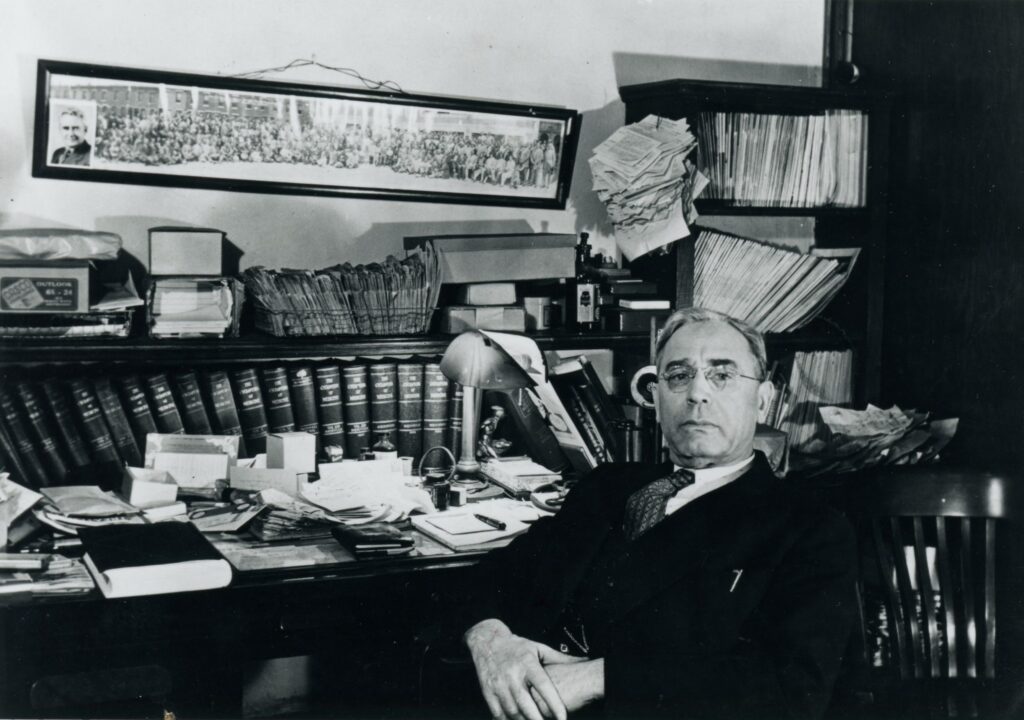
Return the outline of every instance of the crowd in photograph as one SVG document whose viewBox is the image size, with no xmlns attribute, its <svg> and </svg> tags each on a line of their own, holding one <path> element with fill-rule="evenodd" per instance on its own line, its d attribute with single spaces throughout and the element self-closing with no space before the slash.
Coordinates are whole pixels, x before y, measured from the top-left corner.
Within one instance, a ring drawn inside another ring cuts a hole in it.
<svg viewBox="0 0 1024 720">
<path fill-rule="evenodd" d="M 559 153 L 558 138 L 545 136 L 530 140 L 510 135 L 393 128 L 379 129 L 352 123 L 345 126 L 309 123 L 297 130 L 292 123 L 268 117 L 245 118 L 216 113 L 172 112 L 135 110 L 125 115 L 101 115 L 96 138 L 96 155 L 104 160 L 162 166 L 190 163 L 283 163 L 354 169 L 366 165 L 387 167 L 397 172 L 433 178 L 456 178 L 515 188 L 522 186 L 547 187 L 556 181 Z"/>
</svg>

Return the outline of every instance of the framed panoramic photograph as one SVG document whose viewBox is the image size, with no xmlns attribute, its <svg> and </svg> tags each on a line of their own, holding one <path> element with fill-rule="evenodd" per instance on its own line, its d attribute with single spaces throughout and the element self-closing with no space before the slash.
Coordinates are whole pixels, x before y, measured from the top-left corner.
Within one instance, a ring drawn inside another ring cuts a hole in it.
<svg viewBox="0 0 1024 720">
<path fill-rule="evenodd" d="M 570 109 L 370 90 L 39 60 L 38 68 L 33 168 L 34 177 L 261 192 L 548 208 L 565 208 L 580 128 L 580 114 Z"/>
</svg>

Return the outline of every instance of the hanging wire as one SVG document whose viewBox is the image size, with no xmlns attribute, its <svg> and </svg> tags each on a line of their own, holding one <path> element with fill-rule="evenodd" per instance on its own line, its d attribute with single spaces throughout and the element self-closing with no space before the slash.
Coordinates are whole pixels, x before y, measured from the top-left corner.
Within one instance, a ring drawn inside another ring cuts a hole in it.
<svg viewBox="0 0 1024 720">
<path fill-rule="evenodd" d="M 377 81 L 365 77 L 355 69 L 328 65 L 314 59 L 296 59 L 283 66 L 269 68 L 234 74 L 228 77 L 245 78 L 261 78 L 270 73 L 278 73 L 297 68 L 312 66 L 335 72 L 357 79 L 367 88 L 373 90 L 385 89 L 404 94 L 405 92 L 397 82 L 389 80 Z"/>
</svg>

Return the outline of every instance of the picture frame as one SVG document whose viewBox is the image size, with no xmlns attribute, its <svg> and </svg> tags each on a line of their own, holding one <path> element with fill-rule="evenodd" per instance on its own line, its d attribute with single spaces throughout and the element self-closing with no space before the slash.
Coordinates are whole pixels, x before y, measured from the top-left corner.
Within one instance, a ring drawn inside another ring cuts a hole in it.
<svg viewBox="0 0 1024 720">
<path fill-rule="evenodd" d="M 566 208 L 582 117 L 577 111 L 563 108 L 373 90 L 98 65 L 42 59 L 38 63 L 32 172 L 33 177 L 269 193 L 562 209 Z"/>
</svg>

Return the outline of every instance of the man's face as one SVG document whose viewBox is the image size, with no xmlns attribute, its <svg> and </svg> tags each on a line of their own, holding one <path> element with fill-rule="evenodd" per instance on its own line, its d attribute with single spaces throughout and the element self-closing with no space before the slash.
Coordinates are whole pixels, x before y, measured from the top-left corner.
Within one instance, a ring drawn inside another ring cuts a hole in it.
<svg viewBox="0 0 1024 720">
<path fill-rule="evenodd" d="M 672 460 L 678 465 L 694 468 L 726 465 L 746 459 L 752 451 L 758 411 L 770 401 L 770 384 L 736 376 L 721 389 L 715 388 L 704 375 L 705 368 L 733 369 L 743 375 L 754 377 L 758 374 L 756 360 L 744 336 L 725 322 L 709 321 L 690 324 L 676 331 L 664 347 L 658 368 L 659 376 L 675 371 L 698 370 L 687 387 L 679 392 L 671 392 L 666 381 L 660 377 L 655 391 L 655 405 Z"/>
<path fill-rule="evenodd" d="M 60 116 L 60 129 L 66 146 L 71 147 L 75 146 L 83 142 L 86 138 L 86 133 L 85 126 L 82 120 L 76 116 L 72 114 L 65 113 Z"/>
</svg>

